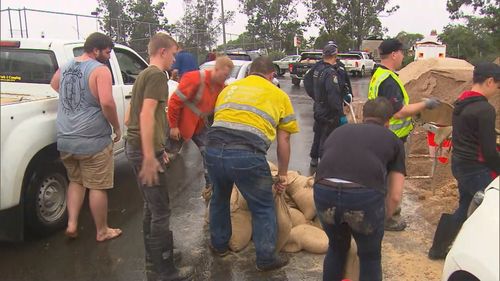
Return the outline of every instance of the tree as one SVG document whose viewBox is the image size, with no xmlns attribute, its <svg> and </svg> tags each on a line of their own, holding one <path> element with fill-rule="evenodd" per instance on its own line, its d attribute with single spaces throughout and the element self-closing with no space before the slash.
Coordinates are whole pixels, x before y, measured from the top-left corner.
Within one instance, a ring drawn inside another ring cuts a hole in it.
<svg viewBox="0 0 500 281">
<path fill-rule="evenodd" d="M 242 12 L 248 16 L 248 22 L 246 28 L 248 32 L 258 40 L 271 43 L 276 48 L 277 44 L 287 52 L 291 52 L 295 49 L 293 46 L 293 38 L 295 35 L 302 36 L 305 28 L 304 23 L 297 21 L 297 10 L 298 0 L 273 0 L 269 1 L 253 0 L 239 0 L 241 5 Z M 274 43 L 279 42 L 278 44 Z"/>
<path fill-rule="evenodd" d="M 405 46 L 407 48 L 411 48 L 417 42 L 423 39 L 425 37 L 421 34 L 417 33 L 408 33 L 404 31 L 400 31 L 396 36 L 396 38 L 402 42 Z"/>
<path fill-rule="evenodd" d="M 370 36 L 382 36 L 384 30 L 378 17 L 382 13 L 391 14 L 397 10 L 400 6 L 394 6 L 386 9 L 389 0 L 310 0 L 306 2 L 309 11 L 308 21 L 321 28 L 320 33 L 327 37 L 334 38 L 336 42 L 341 40 L 335 38 L 343 37 L 347 34 L 352 40 L 348 46 L 341 46 L 345 49 L 351 48 L 359 50 L 362 40 Z"/>
<path fill-rule="evenodd" d="M 492 60 L 500 55 L 500 32 L 498 28 L 500 25 L 500 0 L 447 0 L 447 8 L 450 13 L 450 19 L 461 19 L 465 20 L 466 24 L 453 25 L 451 24 L 445 27 L 442 34 L 439 37 L 441 41 L 447 45 L 447 55 L 453 57 L 458 57 L 463 58 L 472 62 Z M 466 14 L 462 7 L 472 7 L 474 14 Z"/>
<path fill-rule="evenodd" d="M 102 30 L 118 42 L 128 45 L 146 58 L 147 54 L 147 46 L 150 37 L 160 30 L 166 31 L 171 30 L 167 20 L 164 16 L 163 11 L 165 5 L 165 1 L 160 1 L 153 5 L 153 0 L 98 0 L 99 7 L 95 10 L 104 15 L 101 21 Z"/>
<path fill-rule="evenodd" d="M 347 29 L 351 35 L 351 36 L 354 41 L 353 48 L 358 49 L 361 47 L 362 40 L 369 36 L 383 36 L 383 31 L 381 23 L 378 17 L 382 13 L 390 14 L 396 11 L 400 7 L 397 5 L 386 9 L 389 0 L 338 0 L 337 3 L 343 15 L 343 20 L 346 24 Z"/>
</svg>

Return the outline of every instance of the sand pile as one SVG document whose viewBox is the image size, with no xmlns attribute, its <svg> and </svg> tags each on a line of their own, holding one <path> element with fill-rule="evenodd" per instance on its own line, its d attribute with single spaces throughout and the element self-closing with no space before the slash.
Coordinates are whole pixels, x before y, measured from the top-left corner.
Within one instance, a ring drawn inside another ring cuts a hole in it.
<svg viewBox="0 0 500 281">
<path fill-rule="evenodd" d="M 400 77 L 403 82 L 410 97 L 410 103 L 419 102 L 422 98 L 431 96 L 436 97 L 445 102 L 451 103 L 465 90 L 470 89 L 473 69 L 473 65 L 463 60 L 448 58 L 443 59 L 433 59 L 414 61 L 408 65 L 399 72 Z"/>
</svg>

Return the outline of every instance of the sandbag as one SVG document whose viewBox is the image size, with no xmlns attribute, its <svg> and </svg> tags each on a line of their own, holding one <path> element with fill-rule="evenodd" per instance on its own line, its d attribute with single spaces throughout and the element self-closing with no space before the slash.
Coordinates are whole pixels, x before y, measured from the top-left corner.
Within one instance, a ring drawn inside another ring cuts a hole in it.
<svg viewBox="0 0 500 281">
<path fill-rule="evenodd" d="M 236 186 L 234 184 L 231 196 L 231 210 L 241 209 L 245 210 L 249 210 L 248 204 L 247 203 L 243 196 Z"/>
<path fill-rule="evenodd" d="M 304 187 L 305 185 L 300 188 L 298 188 L 296 192 L 292 195 L 291 196 L 294 201 L 297 205 L 299 209 L 304 215 L 307 221 L 308 220 L 312 220 L 316 215 L 316 211 L 314 201 L 313 189 L 311 188 Z M 307 181 L 307 177 L 306 180 L 304 183 L 308 182 Z"/>
<path fill-rule="evenodd" d="M 318 228 L 323 229 L 323 228 L 320 221 L 318 216 L 314 216 L 316 217 L 312 220 L 307 222 L 309 223 L 309 224 Z"/>
<path fill-rule="evenodd" d="M 354 239 L 351 239 L 351 244 L 348 253 L 345 266 L 345 271 L 344 278 L 347 279 L 354 281 L 358 281 L 359 279 L 360 269 L 359 258 L 357 254 L 357 247 L 356 243 Z"/>
<path fill-rule="evenodd" d="M 278 167 L 273 163 L 269 161 L 268 160 L 268 164 L 271 172 L 276 172 L 278 171 Z"/>
<path fill-rule="evenodd" d="M 249 243 L 251 239 L 252 233 L 252 220 L 250 211 L 239 209 L 231 213 L 231 217 L 232 235 L 229 242 L 229 247 L 232 251 L 237 252 L 243 250 Z"/>
<path fill-rule="evenodd" d="M 284 199 L 282 194 L 275 193 L 274 198 L 276 214 L 277 228 L 277 234 L 276 251 L 280 251 L 287 242 L 292 228 L 292 224 L 290 212 L 289 208 Z"/>
<path fill-rule="evenodd" d="M 325 254 L 328 249 L 328 237 L 324 231 L 316 227 L 307 224 L 303 224 L 292 228 L 289 239 L 287 243 L 283 248 L 283 251 L 292 253 L 297 251 L 304 250 L 311 253 L 318 254 Z"/>
<path fill-rule="evenodd" d="M 294 171 L 289 171 L 287 176 L 288 178 L 288 185 L 286 189 L 287 194 L 293 197 L 294 194 L 298 191 L 303 188 L 307 185 L 308 177 L 303 176 Z"/>
<path fill-rule="evenodd" d="M 290 208 L 293 208 L 298 209 L 298 208 L 295 202 L 288 194 L 289 193 L 284 192 L 283 195 L 283 196 L 285 200 L 285 201 Z"/>
<path fill-rule="evenodd" d="M 301 211 L 295 208 L 289 208 L 290 212 L 292 224 L 292 227 L 296 227 L 295 226 L 307 223 L 307 221 Z"/>
</svg>

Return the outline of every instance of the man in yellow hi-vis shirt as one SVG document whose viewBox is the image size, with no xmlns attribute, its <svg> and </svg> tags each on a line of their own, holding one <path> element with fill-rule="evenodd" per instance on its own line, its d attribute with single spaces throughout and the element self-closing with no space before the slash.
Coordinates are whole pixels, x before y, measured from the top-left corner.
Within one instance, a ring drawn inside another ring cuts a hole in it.
<svg viewBox="0 0 500 281">
<path fill-rule="evenodd" d="M 410 118 L 425 109 L 432 109 L 436 107 L 441 103 L 435 97 L 425 98 L 421 102 L 409 104 L 409 97 L 404 87 L 404 85 L 395 71 L 401 68 L 404 56 L 403 49 L 403 45 L 398 39 L 387 39 L 382 42 L 379 47 L 379 52 L 381 59 L 381 64 L 376 70 L 371 79 L 369 86 L 368 99 L 376 99 L 379 95 L 387 98 L 392 104 L 394 113 L 389 122 L 389 129 L 393 132 L 405 143 L 408 136 L 413 129 L 412 118 Z M 385 222 L 385 230 L 392 231 L 401 231 L 405 229 L 406 223 L 402 220 L 397 222 L 394 218 Z"/>
<path fill-rule="evenodd" d="M 228 244 L 231 236 L 230 199 L 233 184 L 235 184 L 246 200 L 252 214 L 253 238 L 256 250 L 256 268 L 261 271 L 273 270 L 286 265 L 289 259 L 285 256 L 278 256 L 275 250 L 277 235 L 276 215 L 272 190 L 273 182 L 266 158 L 266 154 L 273 140 L 277 137 L 277 152 L 279 181 L 275 185 L 276 192 L 281 192 L 287 187 L 287 173 L 290 154 L 290 135 L 299 131 L 292 104 L 287 94 L 272 84 L 274 69 L 272 61 L 267 57 L 259 57 L 252 62 L 249 76 L 229 85 L 220 93 L 216 103 L 214 122 L 208 133 L 206 159 L 209 176 L 213 183 L 213 193 L 209 208 L 211 242 L 210 247 L 215 254 L 223 256 L 229 253 Z"/>
</svg>

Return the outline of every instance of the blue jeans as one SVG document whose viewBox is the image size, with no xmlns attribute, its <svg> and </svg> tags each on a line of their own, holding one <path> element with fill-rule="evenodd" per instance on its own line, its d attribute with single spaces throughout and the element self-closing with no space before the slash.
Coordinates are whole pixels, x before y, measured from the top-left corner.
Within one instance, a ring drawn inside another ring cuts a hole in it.
<svg viewBox="0 0 500 281">
<path fill-rule="evenodd" d="M 325 232 L 329 238 L 329 247 L 323 264 L 323 281 L 334 281 L 343 280 L 344 271 L 347 255 L 350 245 L 351 233 L 357 244 L 360 263 L 360 281 L 368 280 L 373 281 L 382 280 L 381 253 L 381 244 L 384 233 L 385 205 L 385 195 L 381 192 L 371 188 L 345 188 L 341 189 L 316 183 L 314 187 L 314 199 L 318 216 Z"/>
<path fill-rule="evenodd" d="M 133 168 L 134 173 L 136 177 L 138 187 L 143 197 L 144 202 L 143 211 L 143 236 L 146 243 L 148 239 L 155 241 L 162 241 L 171 236 L 169 220 L 171 212 L 170 208 L 168 191 L 166 187 L 166 179 L 164 174 L 159 174 L 159 184 L 152 186 L 146 186 L 141 183 L 138 177 L 138 175 L 142 165 L 143 154 L 141 149 L 132 146 L 126 143 L 125 148 L 126 157 Z M 163 151 L 155 153 L 159 162 L 165 167 L 163 163 Z"/>
<path fill-rule="evenodd" d="M 221 251 L 228 249 L 228 244 L 232 234 L 230 212 L 230 200 L 233 184 L 235 184 L 247 202 L 252 215 L 253 239 L 256 250 L 256 262 L 258 266 L 268 265 L 274 262 L 276 257 L 275 248 L 277 236 L 277 226 L 275 208 L 272 190 L 273 183 L 269 167 L 264 154 L 254 151 L 239 149 L 232 149 L 225 147 L 216 148 L 209 145 L 206 151 L 206 160 L 209 175 L 213 184 L 213 192 L 210 203 L 210 233 L 212 246 Z"/>
<path fill-rule="evenodd" d="M 461 224 L 466 220 L 469 206 L 475 193 L 486 188 L 492 181 L 491 170 L 485 166 L 475 162 L 461 160 L 455 157 L 452 157 L 452 172 L 458 183 L 459 195 L 459 205 L 453 215 L 454 219 Z"/>
</svg>

